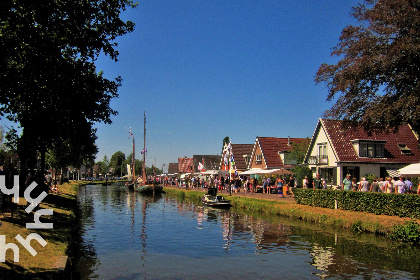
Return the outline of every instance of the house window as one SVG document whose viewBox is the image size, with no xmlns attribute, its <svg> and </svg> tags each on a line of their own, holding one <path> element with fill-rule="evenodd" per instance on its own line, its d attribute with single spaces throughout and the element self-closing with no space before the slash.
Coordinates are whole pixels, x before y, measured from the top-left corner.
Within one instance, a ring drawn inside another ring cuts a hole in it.
<svg viewBox="0 0 420 280">
<path fill-rule="evenodd" d="M 408 155 L 412 153 L 410 148 L 408 148 L 406 144 L 402 143 L 399 143 L 398 146 L 401 151 L 401 153 L 405 154 L 409 154 Z"/>
<path fill-rule="evenodd" d="M 327 156 L 327 144 L 325 143 L 321 143 L 319 144 L 318 145 L 318 156 L 323 157 Z"/>
<path fill-rule="evenodd" d="M 257 163 L 262 162 L 262 154 L 258 154 L 257 156 L 256 154 L 256 161 Z"/>
<path fill-rule="evenodd" d="M 359 155 L 360 157 L 377 158 L 383 158 L 384 156 L 384 143 L 368 142 L 360 142 L 359 145 Z"/>
</svg>

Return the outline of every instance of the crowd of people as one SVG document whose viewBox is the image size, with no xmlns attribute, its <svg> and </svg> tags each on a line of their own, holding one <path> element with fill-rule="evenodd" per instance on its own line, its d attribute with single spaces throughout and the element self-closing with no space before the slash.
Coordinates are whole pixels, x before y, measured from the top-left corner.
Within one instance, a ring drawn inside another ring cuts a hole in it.
<svg viewBox="0 0 420 280">
<path fill-rule="evenodd" d="M 351 178 L 351 175 L 347 175 L 342 184 L 342 190 L 352 191 L 373 192 L 393 193 L 404 194 L 410 194 L 414 193 L 413 189 L 413 185 L 410 178 L 406 178 L 402 176 L 394 178 L 390 177 L 386 177 L 385 180 L 382 178 L 378 179 L 373 177 L 372 183 L 369 183 L 365 177 L 362 177 L 360 181 L 358 182 L 357 178 Z M 420 184 L 417 193 L 420 194 Z"/>
<path fill-rule="evenodd" d="M 285 197 L 287 195 L 293 196 L 293 189 L 295 186 L 295 181 L 293 177 L 285 179 L 281 176 L 276 177 L 273 181 L 271 177 L 264 178 L 259 182 L 257 178 L 235 176 L 229 177 L 220 176 L 216 175 L 212 176 L 207 176 L 203 178 L 189 175 L 185 177 L 185 189 L 194 188 L 202 189 L 207 188 L 217 188 L 219 192 L 227 191 L 237 194 L 241 192 L 248 193 L 252 193 L 261 192 L 265 194 L 277 194 L 281 197 Z M 176 181 L 176 185 L 179 187 L 183 187 L 182 181 L 179 177 Z"/>
<path fill-rule="evenodd" d="M 415 193 L 413 189 L 413 185 L 409 176 L 407 179 L 403 176 L 392 178 L 394 177 L 386 177 L 385 180 L 382 178 L 373 178 L 371 184 L 366 177 L 362 177 L 360 181 L 354 177 L 352 178 L 349 173 L 339 186 L 333 189 L 351 191 L 372 192 L 394 193 L 403 194 L 411 194 Z M 328 189 L 326 181 L 317 174 L 315 179 L 313 179 L 312 186 L 309 182 L 308 177 L 304 177 L 302 184 L 304 189 L 312 188 L 315 189 Z M 420 183 L 416 193 L 420 195 Z"/>
</svg>

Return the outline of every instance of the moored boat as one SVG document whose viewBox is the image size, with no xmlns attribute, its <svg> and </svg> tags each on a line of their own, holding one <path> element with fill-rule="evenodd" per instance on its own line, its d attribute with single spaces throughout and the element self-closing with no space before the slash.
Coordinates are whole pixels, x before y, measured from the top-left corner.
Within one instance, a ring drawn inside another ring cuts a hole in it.
<svg viewBox="0 0 420 280">
<path fill-rule="evenodd" d="M 163 187 L 160 185 L 147 184 L 145 185 L 139 185 L 134 188 L 134 190 L 138 192 L 147 194 L 158 193 L 163 193 Z"/>
<path fill-rule="evenodd" d="M 230 202 L 230 200 L 226 200 L 223 196 L 219 195 L 217 195 L 217 188 L 209 188 L 207 194 L 203 195 L 202 200 L 203 205 L 214 207 L 225 208 L 227 208 L 232 206 Z"/>
</svg>

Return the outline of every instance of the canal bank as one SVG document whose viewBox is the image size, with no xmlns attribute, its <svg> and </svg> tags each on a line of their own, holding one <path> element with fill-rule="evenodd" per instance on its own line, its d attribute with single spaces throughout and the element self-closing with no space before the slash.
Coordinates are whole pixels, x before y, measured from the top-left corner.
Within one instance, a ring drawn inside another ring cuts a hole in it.
<svg viewBox="0 0 420 280">
<path fill-rule="evenodd" d="M 62 194 L 50 194 L 42 200 L 40 204 L 30 213 L 26 213 L 27 206 L 27 202 L 22 196 L 19 200 L 18 209 L 14 212 L 12 217 L 11 212 L 7 208 L 1 220 L 0 236 L 5 236 L 5 244 L 15 244 L 18 250 L 7 249 L 5 262 L 0 262 L 0 279 L 63 279 L 67 274 L 66 267 L 69 262 L 67 255 L 77 220 L 75 213 L 77 205 L 77 183 L 66 183 L 58 186 Z M 51 223 L 54 228 L 36 229 L 28 229 L 28 224 L 35 222 L 34 211 L 53 209 L 53 215 L 42 215 L 40 219 L 41 223 Z M 45 241 L 45 247 L 35 240 L 30 243 L 36 255 L 34 257 L 16 238 L 19 234 L 24 240 L 32 233 L 39 234 Z"/>
<path fill-rule="evenodd" d="M 349 229 L 356 233 L 363 232 L 382 235 L 395 240 L 397 232 L 408 230 L 410 221 L 420 224 L 420 219 L 403 218 L 395 216 L 377 215 L 369 213 L 323 208 L 297 204 L 292 196 L 287 196 L 286 198 L 280 197 L 276 194 L 250 193 L 241 193 L 229 195 L 227 191 L 220 193 L 231 201 L 234 207 L 245 210 L 273 215 L 278 215 L 324 225 L 332 226 L 340 228 Z M 165 187 L 166 192 L 181 195 L 195 199 L 200 199 L 205 192 L 198 189 L 187 190 L 171 187 Z M 419 231 L 413 233 L 420 236 Z"/>
</svg>

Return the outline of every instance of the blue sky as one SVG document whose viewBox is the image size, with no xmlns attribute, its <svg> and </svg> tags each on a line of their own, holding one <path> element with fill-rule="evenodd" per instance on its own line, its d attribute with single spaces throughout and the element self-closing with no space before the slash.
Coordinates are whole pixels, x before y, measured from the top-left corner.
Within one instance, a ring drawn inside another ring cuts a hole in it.
<svg viewBox="0 0 420 280">
<path fill-rule="evenodd" d="M 124 12 L 123 17 L 136 23 L 135 31 L 118 39 L 119 62 L 115 62 L 104 56 L 97 61 L 98 71 L 103 69 L 105 77 L 112 79 L 119 75 L 124 79 L 119 91 L 120 97 L 112 101 L 111 107 L 119 112 L 111 125 L 98 124 L 98 160 L 102 160 L 105 154 L 109 157 L 118 150 L 128 155 L 131 151 L 131 140 L 127 140 L 130 126 L 136 138 L 136 154 L 140 155 L 143 144 L 143 112 L 146 111 L 147 121 L 146 147 L 148 151 L 146 161 L 148 167 L 155 163 L 159 169 L 171 162 L 177 162 L 178 157 L 208 154 L 220 154 L 224 137 L 229 136 L 233 143 L 252 144 L 257 136 L 288 137 L 312 137 L 318 117 L 333 104 L 326 102 L 327 91 L 324 85 L 315 85 L 314 75 L 322 63 L 332 63 L 338 59 L 331 57 L 332 48 L 338 43 L 342 29 L 356 21 L 350 16 L 351 10 L 359 1 L 319 0 L 245 1 L 156 0 L 152 1 L 141 1 L 137 8 Z"/>
</svg>

